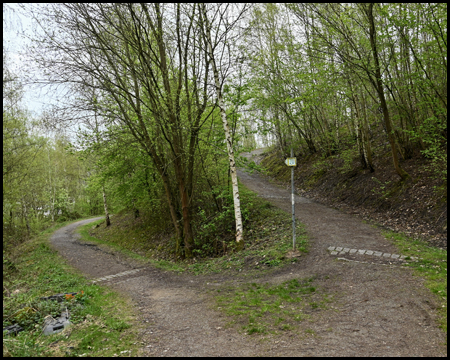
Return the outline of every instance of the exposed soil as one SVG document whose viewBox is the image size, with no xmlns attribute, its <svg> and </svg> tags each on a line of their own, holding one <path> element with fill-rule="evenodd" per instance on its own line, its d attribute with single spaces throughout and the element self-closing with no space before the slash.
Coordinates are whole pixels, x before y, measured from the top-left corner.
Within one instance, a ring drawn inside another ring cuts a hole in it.
<svg viewBox="0 0 450 360">
<path fill-rule="evenodd" d="M 338 260 L 327 252 L 328 246 L 337 246 L 400 253 L 380 234 L 380 230 L 363 223 L 358 218 L 296 195 L 296 216 L 305 224 L 311 241 L 310 252 L 295 263 L 258 278 L 248 278 L 244 272 L 237 274 L 224 273 L 206 276 L 178 275 L 147 266 L 135 274 L 111 279 L 107 282 L 111 287 L 129 295 L 135 304 L 137 317 L 141 325 L 142 356 L 446 356 L 446 336 L 436 325 L 437 302 L 431 293 L 424 287 L 421 279 L 412 275 L 410 269 L 401 266 L 370 263 L 363 255 L 351 257 L 362 262 Z M 229 319 L 215 308 L 210 290 L 246 282 L 264 282 L 277 283 L 296 278 L 300 279 L 314 277 L 315 286 L 334 296 L 328 309 L 310 313 L 310 319 L 299 324 L 303 331 L 285 331 L 275 335 L 245 335 L 236 328 L 225 326 Z M 93 279 L 143 267 L 140 263 L 101 246 L 82 244 L 74 230 L 79 226 L 96 219 L 79 221 L 56 231 L 51 240 L 54 247 L 74 266 Z M 238 171 L 242 183 L 275 205 L 289 212 L 291 207 L 288 191 L 269 182 L 260 175 Z"/>
<path fill-rule="evenodd" d="M 357 159 L 354 159 L 347 170 L 342 170 L 343 158 L 327 158 L 320 169 L 311 166 L 314 162 L 314 157 L 298 156 L 298 165 L 295 169 L 295 180 L 296 192 L 305 197 L 313 199 L 321 203 L 359 217 L 365 220 L 370 220 L 382 225 L 388 229 L 402 232 L 425 241 L 432 245 L 443 249 L 447 249 L 447 203 L 446 186 L 443 179 L 439 178 L 429 169 L 430 165 L 429 161 L 417 155 L 413 158 L 401 161 L 401 166 L 410 176 L 405 182 L 401 182 L 393 167 L 391 157 L 389 153 L 382 155 L 374 156 L 374 164 L 376 171 L 371 174 L 368 169 L 363 169 Z M 277 179 L 284 178 L 286 188 L 290 187 L 290 173 L 285 165 L 273 174 Z M 264 158 L 259 155 L 256 161 L 260 161 Z M 278 163 L 282 164 L 281 159 L 276 159 Z M 263 164 L 271 159 L 265 158 Z M 276 154 L 271 156 L 277 158 Z"/>
</svg>

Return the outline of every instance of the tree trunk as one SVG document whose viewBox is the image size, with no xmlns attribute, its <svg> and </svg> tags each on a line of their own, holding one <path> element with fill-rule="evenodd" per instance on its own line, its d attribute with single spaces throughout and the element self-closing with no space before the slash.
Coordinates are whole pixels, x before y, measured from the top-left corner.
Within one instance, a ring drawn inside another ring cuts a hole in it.
<svg viewBox="0 0 450 360">
<path fill-rule="evenodd" d="M 219 73 L 217 68 L 212 45 L 212 40 L 210 32 L 210 25 L 207 16 L 205 4 L 203 6 L 203 15 L 205 23 L 204 26 L 206 38 L 213 70 L 216 90 L 222 121 L 224 129 L 229 159 L 232 184 L 236 227 L 236 237 L 237 249 L 240 250 L 244 248 L 243 228 L 238 185 L 237 177 L 237 173 L 229 126 L 226 115 L 225 106 L 222 95 L 221 86 L 219 78 Z"/>
<path fill-rule="evenodd" d="M 160 172 L 160 174 L 162 179 L 165 192 L 173 224 L 175 229 L 176 235 L 177 250 L 175 251 L 178 253 L 179 244 L 181 240 L 182 236 L 181 230 L 179 226 L 173 199 L 172 197 L 172 193 L 171 193 L 169 180 L 167 175 L 164 171 L 164 169 L 163 168 Z"/>
<path fill-rule="evenodd" d="M 182 209 L 183 227 L 183 234 L 185 249 L 185 254 L 186 258 L 191 258 L 193 254 L 192 253 L 194 243 L 193 239 L 193 233 L 191 223 L 190 211 L 189 198 L 186 187 L 184 178 L 184 174 L 181 162 L 179 158 L 175 158 L 174 163 L 175 169 L 178 185 Z M 175 152 L 179 153 L 178 151 Z"/>
<path fill-rule="evenodd" d="M 353 99 L 355 107 L 355 123 L 354 121 L 355 128 L 356 138 L 359 155 L 363 168 L 367 168 L 367 160 L 364 153 L 362 141 L 361 137 L 361 133 L 359 125 L 360 117 L 355 97 L 357 95 L 353 94 Z M 351 107 L 352 119 L 353 117 L 353 107 Z"/>
<path fill-rule="evenodd" d="M 368 125 L 367 115 L 366 110 L 366 106 L 365 102 L 364 95 L 362 95 L 362 101 L 361 105 L 363 116 L 363 135 L 364 149 L 365 153 L 364 153 L 370 172 L 374 172 L 375 171 L 373 166 L 372 155 Z"/>
<path fill-rule="evenodd" d="M 376 42 L 375 26 L 374 22 L 373 13 L 373 2 L 368 5 L 367 17 L 368 16 L 370 27 L 370 41 L 372 49 L 373 56 L 375 64 L 375 74 L 376 78 L 375 87 L 378 93 L 382 110 L 387 133 L 391 149 L 394 167 L 398 175 L 404 180 L 409 176 L 400 166 L 398 159 L 396 145 L 389 113 L 385 97 L 384 92 L 380 68 L 377 49 Z"/>
</svg>

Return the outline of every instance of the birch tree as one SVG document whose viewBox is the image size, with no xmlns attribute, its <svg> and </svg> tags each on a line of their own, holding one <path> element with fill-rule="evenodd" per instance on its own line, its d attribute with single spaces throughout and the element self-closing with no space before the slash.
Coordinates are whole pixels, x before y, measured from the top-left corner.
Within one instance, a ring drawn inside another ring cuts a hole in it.
<svg viewBox="0 0 450 360">
<path fill-rule="evenodd" d="M 227 39 L 234 26 L 246 10 L 245 6 L 232 21 L 228 18 L 229 4 L 222 6 L 219 5 L 211 18 L 209 14 L 206 4 L 201 4 L 201 25 L 208 55 L 210 60 L 213 72 L 215 91 L 223 125 L 227 147 L 228 155 L 232 184 L 236 229 L 236 237 L 237 249 L 239 250 L 244 248 L 243 226 L 239 193 L 236 165 L 229 125 L 226 113 L 226 106 L 224 102 L 222 86 L 226 72 L 220 68 L 222 58 L 216 55 L 216 51 L 222 50 L 222 55 L 228 46 Z M 213 39 L 211 32 L 212 28 L 218 29 Z"/>
</svg>

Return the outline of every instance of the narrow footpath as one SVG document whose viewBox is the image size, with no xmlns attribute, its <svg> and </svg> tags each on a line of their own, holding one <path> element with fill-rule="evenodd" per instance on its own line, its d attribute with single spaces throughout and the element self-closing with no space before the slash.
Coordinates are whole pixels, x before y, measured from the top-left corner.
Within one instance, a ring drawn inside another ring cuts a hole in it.
<svg viewBox="0 0 450 360">
<path fill-rule="evenodd" d="M 296 195 L 296 217 L 305 225 L 311 241 L 309 253 L 294 264 L 281 269 L 263 280 L 274 284 L 295 278 L 314 277 L 319 287 L 334 295 L 330 310 L 323 315 L 313 316 L 304 325 L 313 335 L 307 336 L 287 331 L 277 336 L 267 336 L 263 342 L 260 335 L 246 335 L 224 325 L 230 320 L 215 308 L 209 290 L 214 280 L 216 288 L 230 283 L 230 279 L 221 274 L 205 276 L 177 275 L 150 267 L 143 267 L 133 260 L 115 252 L 81 242 L 74 228 L 95 219 L 81 221 L 57 230 L 51 240 L 52 244 L 68 262 L 98 284 L 105 284 L 132 297 L 141 325 L 142 356 L 446 356 L 446 336 L 436 325 L 436 303 L 431 293 L 424 287 L 421 279 L 413 276 L 411 270 L 400 265 L 395 257 L 383 256 L 389 254 L 402 255 L 381 235 L 380 230 L 363 223 L 358 219 Z M 274 205 L 291 212 L 290 191 L 272 184 L 257 173 L 250 174 L 244 171 L 238 171 L 239 181 Z M 245 155 L 251 159 L 256 153 Z"/>
</svg>

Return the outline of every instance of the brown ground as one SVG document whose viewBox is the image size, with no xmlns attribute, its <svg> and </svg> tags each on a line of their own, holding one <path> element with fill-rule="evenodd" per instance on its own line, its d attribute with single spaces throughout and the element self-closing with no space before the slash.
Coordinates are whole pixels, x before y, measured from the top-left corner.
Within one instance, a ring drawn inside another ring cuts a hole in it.
<svg viewBox="0 0 450 360">
<path fill-rule="evenodd" d="M 358 159 L 353 159 L 352 163 L 348 170 L 342 170 L 343 159 L 339 157 L 327 158 L 322 164 L 326 164 L 318 177 L 317 170 L 312 165 L 316 159 L 312 156 L 298 156 L 298 165 L 295 169 L 295 184 L 297 193 L 305 197 L 313 199 L 321 203 L 359 217 L 365 220 L 371 220 L 391 230 L 403 232 L 416 238 L 420 238 L 434 246 L 447 249 L 447 201 L 446 186 L 443 179 L 438 177 L 430 168 L 430 162 L 422 157 L 417 155 L 413 158 L 401 161 L 401 166 L 411 176 L 406 182 L 401 183 L 393 167 L 390 152 L 381 155 L 374 155 L 374 166 L 376 171 L 371 173 L 367 170 L 362 169 Z M 290 187 L 290 173 L 289 168 L 285 166 L 277 153 L 263 159 L 263 164 L 266 168 L 271 159 L 279 166 L 270 166 L 273 170 L 268 174 L 283 181 L 286 187 Z M 263 156 L 259 156 L 257 160 L 262 160 Z M 261 154 L 265 149 L 260 149 Z"/>
<path fill-rule="evenodd" d="M 135 274 L 114 279 L 108 282 L 111 287 L 129 295 L 135 304 L 137 316 L 142 327 L 143 356 L 446 356 L 446 335 L 436 326 L 436 301 L 419 278 L 412 276 L 410 269 L 399 266 L 335 260 L 325 250 L 330 246 L 338 246 L 398 253 L 396 249 L 380 235 L 381 231 L 361 222 L 355 217 L 296 195 L 296 216 L 305 224 L 311 240 L 310 252 L 296 263 L 285 267 L 263 278 L 247 279 L 244 274 L 238 275 L 220 274 L 207 276 L 177 275 L 149 267 Z M 224 326 L 230 320 L 216 309 L 209 290 L 245 282 L 263 282 L 278 283 L 295 278 L 315 277 L 315 285 L 334 296 L 334 300 L 327 310 L 311 313 L 311 319 L 299 324 L 314 335 L 307 335 L 303 332 L 286 331 L 278 335 L 245 335 L 236 329 Z M 91 279 L 118 273 L 142 266 L 132 259 L 106 249 L 80 243 L 73 231 L 78 226 L 94 219 L 77 222 L 59 230 L 52 236 L 52 245 L 75 267 L 81 270 Z M 275 205 L 290 212 L 290 202 L 284 198 L 290 196 L 286 190 L 270 183 L 258 174 L 250 174 L 239 171 L 240 181 L 252 190 L 265 197 Z"/>
</svg>

